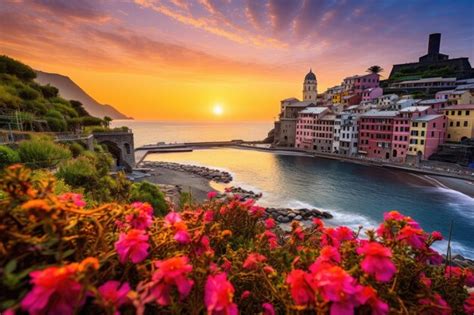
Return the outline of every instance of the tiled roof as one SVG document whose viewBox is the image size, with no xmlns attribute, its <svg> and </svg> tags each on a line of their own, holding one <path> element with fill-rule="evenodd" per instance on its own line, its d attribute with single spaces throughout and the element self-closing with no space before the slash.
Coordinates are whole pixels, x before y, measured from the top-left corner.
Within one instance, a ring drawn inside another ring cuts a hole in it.
<svg viewBox="0 0 474 315">
<path fill-rule="evenodd" d="M 385 111 L 371 110 L 361 115 L 361 117 L 394 117 L 398 116 L 399 112 L 397 111 Z"/>
<path fill-rule="evenodd" d="M 412 121 L 419 122 L 430 121 L 436 119 L 440 117 L 442 117 L 445 115 L 440 115 L 432 114 L 430 115 L 426 115 L 415 119 Z"/>
<path fill-rule="evenodd" d="M 474 110 L 474 104 L 460 104 L 458 105 L 454 105 L 447 107 L 441 110 Z"/>
<path fill-rule="evenodd" d="M 309 107 L 299 112 L 301 114 L 319 114 L 329 109 L 326 107 Z"/>
</svg>

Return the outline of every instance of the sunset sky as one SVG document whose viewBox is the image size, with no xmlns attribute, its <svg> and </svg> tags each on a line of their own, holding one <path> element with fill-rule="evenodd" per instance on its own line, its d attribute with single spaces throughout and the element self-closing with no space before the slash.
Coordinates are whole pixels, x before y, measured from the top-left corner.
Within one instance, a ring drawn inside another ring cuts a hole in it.
<svg viewBox="0 0 474 315">
<path fill-rule="evenodd" d="M 67 75 L 101 103 L 111 104 L 124 113 L 137 119 L 190 120 L 272 120 L 279 110 L 279 100 L 292 96 L 301 97 L 302 81 L 310 66 L 317 75 L 319 92 L 337 84 L 346 76 L 364 73 L 369 66 L 376 64 L 383 67 L 385 76 L 389 74 L 392 64 L 415 61 L 426 52 L 428 33 L 442 32 L 441 51 L 453 57 L 469 57 L 474 63 L 474 0 L 381 1 L 265 0 L 116 0 L 0 0 L 0 52 L 20 60 L 39 70 Z M 215 115 L 215 104 L 221 105 L 222 115 Z"/>
</svg>

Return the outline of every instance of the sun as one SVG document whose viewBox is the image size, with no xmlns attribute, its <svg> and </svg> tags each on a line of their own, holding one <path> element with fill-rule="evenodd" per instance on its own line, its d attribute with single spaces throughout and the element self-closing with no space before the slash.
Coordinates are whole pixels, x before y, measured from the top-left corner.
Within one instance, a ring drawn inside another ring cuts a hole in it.
<svg viewBox="0 0 474 315">
<path fill-rule="evenodd" d="M 214 104 L 213 110 L 213 114 L 217 116 L 221 116 L 223 113 L 223 107 L 221 105 L 217 104 L 215 106 Z"/>
</svg>

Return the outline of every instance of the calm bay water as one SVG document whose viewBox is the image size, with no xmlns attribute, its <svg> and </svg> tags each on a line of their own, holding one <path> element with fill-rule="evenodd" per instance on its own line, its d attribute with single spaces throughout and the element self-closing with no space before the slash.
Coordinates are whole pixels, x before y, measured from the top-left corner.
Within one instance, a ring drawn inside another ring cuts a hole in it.
<svg viewBox="0 0 474 315">
<path fill-rule="evenodd" d="M 234 180 L 231 184 L 263 193 L 263 197 L 258 203 L 265 206 L 288 207 L 312 207 L 330 211 L 336 217 L 326 222 L 336 225 L 344 224 L 356 228 L 360 225 L 367 227 L 377 226 L 382 219 L 384 212 L 395 209 L 414 218 L 428 231 L 440 230 L 447 238 L 450 222 L 454 221 L 453 240 L 453 252 L 474 258 L 474 198 L 449 189 L 428 186 L 416 177 L 407 173 L 380 168 L 297 155 L 237 149 L 207 149 L 186 153 L 153 154 L 148 156 L 146 160 L 160 160 L 207 166 L 227 170 L 233 174 Z M 251 140 L 262 139 L 271 127 L 271 123 L 236 123 L 231 125 L 183 123 L 157 123 L 135 121 L 129 124 L 135 134 L 135 143 L 139 145 L 162 141 L 170 142 L 242 139 Z M 437 245 L 438 250 L 445 252 L 447 242 L 442 242 Z"/>
<path fill-rule="evenodd" d="M 273 126 L 273 122 L 269 121 L 265 122 L 221 122 L 217 121 L 209 122 L 155 121 L 131 120 L 113 120 L 112 127 L 126 126 L 132 129 L 134 133 L 135 148 L 147 144 L 153 144 L 159 142 L 166 142 L 168 143 L 179 142 L 222 141 L 228 141 L 237 139 L 246 140 L 263 140 Z"/>
</svg>

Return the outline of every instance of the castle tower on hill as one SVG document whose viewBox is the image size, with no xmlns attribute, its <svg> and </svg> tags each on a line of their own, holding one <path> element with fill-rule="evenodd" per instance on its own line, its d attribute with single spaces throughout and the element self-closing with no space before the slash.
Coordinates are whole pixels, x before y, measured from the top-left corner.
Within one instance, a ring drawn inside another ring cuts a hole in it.
<svg viewBox="0 0 474 315">
<path fill-rule="evenodd" d="M 316 101 L 317 95 L 317 82 L 316 75 L 312 72 L 311 68 L 309 72 L 309 73 L 306 74 L 303 85 L 303 101 Z"/>
</svg>

